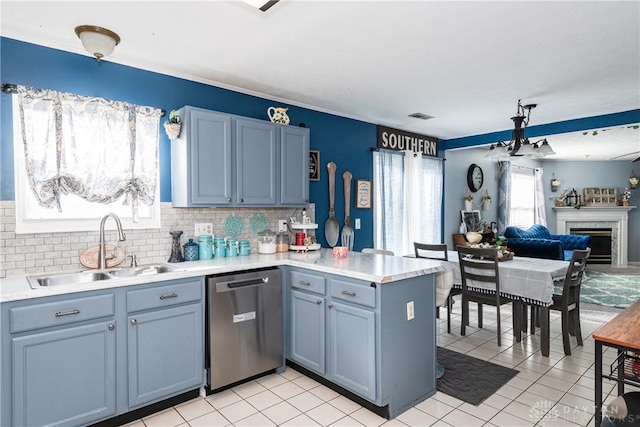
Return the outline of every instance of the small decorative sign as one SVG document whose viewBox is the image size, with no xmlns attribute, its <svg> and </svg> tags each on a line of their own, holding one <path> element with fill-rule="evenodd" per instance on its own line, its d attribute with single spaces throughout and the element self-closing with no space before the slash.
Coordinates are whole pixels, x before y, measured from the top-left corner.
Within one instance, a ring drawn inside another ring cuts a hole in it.
<svg viewBox="0 0 640 427">
<path fill-rule="evenodd" d="M 320 152 L 317 150 L 309 150 L 309 181 L 320 181 Z"/>
<path fill-rule="evenodd" d="M 422 135 L 397 129 L 390 128 L 378 125 L 377 128 L 377 147 L 391 150 L 400 151 L 408 150 L 413 152 L 432 157 L 438 157 L 438 139 L 434 137 Z"/>
<path fill-rule="evenodd" d="M 360 179 L 356 181 L 356 200 L 355 207 L 362 209 L 370 209 L 372 206 L 372 183 L 370 180 Z"/>
</svg>

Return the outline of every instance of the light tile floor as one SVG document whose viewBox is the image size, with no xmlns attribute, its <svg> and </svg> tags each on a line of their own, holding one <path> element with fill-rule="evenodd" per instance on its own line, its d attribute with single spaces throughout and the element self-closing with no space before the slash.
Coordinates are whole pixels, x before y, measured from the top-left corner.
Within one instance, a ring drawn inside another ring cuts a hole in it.
<svg viewBox="0 0 640 427">
<path fill-rule="evenodd" d="M 541 356 L 539 330 L 537 336 L 525 335 L 521 343 L 515 343 L 511 334 L 509 312 L 506 306 L 502 308 L 503 326 L 502 347 L 496 346 L 495 307 L 484 307 L 484 329 L 474 327 L 477 318 L 475 304 L 471 305 L 471 325 L 463 338 L 460 334 L 460 303 L 454 305 L 451 334 L 446 333 L 446 315 L 437 321 L 438 345 L 516 369 L 520 373 L 479 406 L 474 406 L 440 392 L 391 420 L 384 419 L 328 388 L 290 368 L 280 375 L 272 374 L 205 398 L 197 398 L 129 424 L 130 427 L 192 426 L 363 426 L 510 426 L 594 426 L 594 343 L 591 335 L 602 323 L 587 320 L 582 322 L 584 347 L 577 347 L 572 337 L 572 356 L 564 356 L 559 315 L 552 312 L 550 357 Z M 617 395 L 614 383 L 605 379 L 603 386 L 603 396 L 606 404 Z M 604 355 L 604 370 L 616 358 L 615 350 L 609 348 Z"/>
</svg>

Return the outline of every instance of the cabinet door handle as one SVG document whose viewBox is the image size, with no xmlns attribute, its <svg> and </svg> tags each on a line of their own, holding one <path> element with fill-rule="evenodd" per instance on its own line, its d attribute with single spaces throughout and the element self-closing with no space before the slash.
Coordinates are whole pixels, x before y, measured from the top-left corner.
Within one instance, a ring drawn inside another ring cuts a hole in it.
<svg viewBox="0 0 640 427">
<path fill-rule="evenodd" d="M 332 309 L 334 307 L 333 304 L 329 304 L 328 307 L 330 309 Z"/>
<path fill-rule="evenodd" d="M 241 198 L 240 201 L 242 204 L 244 202 L 244 198 Z"/>
<path fill-rule="evenodd" d="M 227 198 L 227 200 L 229 203 L 233 201 L 232 200 L 231 198 Z"/>
<path fill-rule="evenodd" d="M 311 283 L 307 282 L 308 281 L 299 280 L 298 284 L 299 283 L 301 285 L 307 286 L 311 286 Z"/>
<path fill-rule="evenodd" d="M 135 319 L 131 319 L 131 323 L 132 325 L 136 325 L 137 324 L 137 320 L 134 318 Z"/>
<path fill-rule="evenodd" d="M 319 300 L 315 303 L 318 305 L 322 304 L 322 302 L 323 301 Z"/>
<path fill-rule="evenodd" d="M 57 317 L 61 317 L 71 315 L 81 314 L 79 309 L 71 309 L 71 310 L 60 312 L 56 312 L 55 315 Z"/>
<path fill-rule="evenodd" d="M 113 324 L 109 324 L 108 326 L 108 330 L 113 331 L 115 329 L 115 325 Z"/>
<path fill-rule="evenodd" d="M 176 298 L 178 297 L 177 293 L 171 293 L 173 294 L 160 295 L 160 300 L 162 300 L 170 298 Z"/>
<path fill-rule="evenodd" d="M 340 293 L 343 295 L 349 296 L 351 297 L 355 297 L 356 295 L 356 293 L 354 292 L 352 292 L 344 290 Z"/>
</svg>

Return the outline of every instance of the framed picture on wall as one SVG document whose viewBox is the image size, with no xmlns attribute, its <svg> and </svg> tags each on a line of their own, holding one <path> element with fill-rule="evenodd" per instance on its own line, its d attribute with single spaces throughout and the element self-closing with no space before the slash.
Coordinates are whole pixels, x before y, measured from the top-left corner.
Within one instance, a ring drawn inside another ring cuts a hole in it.
<svg viewBox="0 0 640 427">
<path fill-rule="evenodd" d="M 309 181 L 320 181 L 320 152 L 317 150 L 309 150 Z"/>
<path fill-rule="evenodd" d="M 372 181 L 370 180 L 360 179 L 356 181 L 356 188 L 355 186 L 356 194 L 355 207 L 362 209 L 368 209 L 372 208 Z"/>
<path fill-rule="evenodd" d="M 480 211 L 478 210 L 467 211 L 461 210 L 461 219 L 464 226 L 465 232 L 475 231 L 482 232 L 482 224 L 481 220 Z"/>
</svg>

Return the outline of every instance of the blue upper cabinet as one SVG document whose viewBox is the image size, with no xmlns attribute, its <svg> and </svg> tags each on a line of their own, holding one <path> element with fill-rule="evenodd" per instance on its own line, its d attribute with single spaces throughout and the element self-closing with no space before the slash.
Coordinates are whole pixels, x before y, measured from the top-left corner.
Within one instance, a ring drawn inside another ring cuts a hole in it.
<svg viewBox="0 0 640 427">
<path fill-rule="evenodd" d="M 277 165 L 279 146 L 276 136 L 278 129 L 273 123 L 252 119 L 236 118 L 235 122 L 237 195 L 235 200 L 238 205 L 276 205 L 277 175 Z"/>
<path fill-rule="evenodd" d="M 173 206 L 178 207 L 221 205 L 232 205 L 231 169 L 232 165 L 231 125 L 232 119 L 229 115 L 192 107 L 185 107 L 178 111 L 184 123 L 179 138 L 171 142 L 172 152 L 171 158 L 172 196 Z"/>
<path fill-rule="evenodd" d="M 283 205 L 303 205 L 309 203 L 309 160 L 310 134 L 309 129 L 296 127 L 280 126 L 280 160 L 283 167 L 280 168 L 280 203 Z"/>
<path fill-rule="evenodd" d="M 171 168 L 172 190 L 172 202 L 174 207 L 235 206 L 299 206 L 309 204 L 309 179 L 308 175 L 309 129 L 279 125 L 266 121 L 242 117 L 186 106 L 179 110 L 184 125 L 179 138 L 171 142 L 172 151 Z"/>
</svg>

